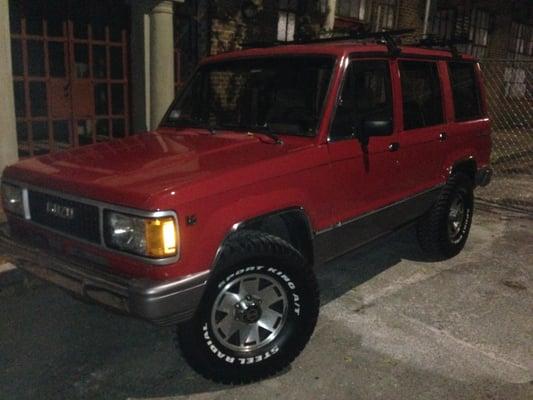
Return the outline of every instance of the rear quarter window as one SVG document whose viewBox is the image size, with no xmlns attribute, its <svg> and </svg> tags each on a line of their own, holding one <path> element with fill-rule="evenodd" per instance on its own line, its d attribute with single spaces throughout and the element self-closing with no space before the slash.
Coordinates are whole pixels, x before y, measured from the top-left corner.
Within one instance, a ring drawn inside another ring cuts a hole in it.
<svg viewBox="0 0 533 400">
<path fill-rule="evenodd" d="M 483 113 L 481 107 L 479 87 L 476 77 L 473 63 L 457 62 L 448 63 L 451 86 L 452 86 L 453 100 L 456 120 L 466 120 L 475 119 L 481 117 Z"/>
</svg>

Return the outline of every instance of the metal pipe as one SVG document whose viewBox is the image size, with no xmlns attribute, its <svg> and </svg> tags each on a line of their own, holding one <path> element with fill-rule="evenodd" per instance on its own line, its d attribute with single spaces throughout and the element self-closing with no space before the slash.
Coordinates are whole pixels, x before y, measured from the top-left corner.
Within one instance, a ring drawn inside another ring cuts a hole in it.
<svg viewBox="0 0 533 400">
<path fill-rule="evenodd" d="M 429 17 L 431 6 L 431 4 L 432 0 L 426 0 L 425 14 L 424 18 L 423 31 L 423 36 L 426 37 L 428 31 Z"/>
<path fill-rule="evenodd" d="M 327 0 L 326 7 L 327 15 L 324 28 L 328 33 L 332 31 L 333 31 L 334 27 L 335 19 L 336 4 L 336 0 Z"/>
</svg>

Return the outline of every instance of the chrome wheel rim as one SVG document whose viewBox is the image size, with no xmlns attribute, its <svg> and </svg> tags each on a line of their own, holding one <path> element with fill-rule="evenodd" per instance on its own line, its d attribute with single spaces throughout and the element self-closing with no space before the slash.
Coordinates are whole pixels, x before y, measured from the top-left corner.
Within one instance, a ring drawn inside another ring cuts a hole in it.
<svg viewBox="0 0 533 400">
<path fill-rule="evenodd" d="M 453 199 L 451 203 L 448 218 L 448 231 L 450 239 L 454 244 L 460 241 L 462 237 L 462 232 L 465 221 L 467 214 L 464 199 L 462 195 L 458 193 Z"/>
<path fill-rule="evenodd" d="M 267 275 L 259 273 L 254 273 L 235 278 L 224 286 L 216 298 L 211 311 L 211 325 L 215 337 L 221 344 L 230 349 L 241 352 L 251 352 L 270 343 L 278 337 L 285 324 L 288 311 L 288 301 L 286 291 L 278 281 Z"/>
</svg>

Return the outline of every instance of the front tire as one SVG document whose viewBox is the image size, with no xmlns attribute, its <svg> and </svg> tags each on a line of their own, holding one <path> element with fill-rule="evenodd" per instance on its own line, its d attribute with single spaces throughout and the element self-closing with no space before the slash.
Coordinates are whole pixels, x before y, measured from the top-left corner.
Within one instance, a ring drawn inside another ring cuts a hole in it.
<svg viewBox="0 0 533 400">
<path fill-rule="evenodd" d="M 462 173 L 454 173 L 448 180 L 435 204 L 419 222 L 417 228 L 417 236 L 421 247 L 432 259 L 439 260 L 447 259 L 456 255 L 463 249 L 468 237 L 472 221 L 474 207 L 473 190 L 473 183 L 469 176 Z"/>
<path fill-rule="evenodd" d="M 316 324 L 319 308 L 318 286 L 313 271 L 304 258 L 294 247 L 277 237 L 262 232 L 245 231 L 236 233 L 226 241 L 224 250 L 209 282 L 201 304 L 193 319 L 178 326 L 177 339 L 183 355 L 192 368 L 205 377 L 218 382 L 240 384 L 259 380 L 272 375 L 289 365 L 304 348 L 312 334 Z"/>
</svg>

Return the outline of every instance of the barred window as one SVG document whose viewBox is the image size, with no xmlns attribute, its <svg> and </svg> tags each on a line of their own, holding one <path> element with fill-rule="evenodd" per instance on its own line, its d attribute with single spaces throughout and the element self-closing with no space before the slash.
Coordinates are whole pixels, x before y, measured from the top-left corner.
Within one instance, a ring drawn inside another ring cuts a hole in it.
<svg viewBox="0 0 533 400">
<path fill-rule="evenodd" d="M 528 25 L 519 23 L 513 22 L 511 26 L 511 33 L 509 49 L 509 58 L 520 58 L 520 56 L 533 56 L 533 27 Z"/>
<path fill-rule="evenodd" d="M 397 0 L 378 0 L 374 2 L 373 17 L 373 27 L 374 31 L 387 30 L 393 29 L 395 26 L 395 17 L 397 6 Z"/>
<path fill-rule="evenodd" d="M 450 40 L 456 36 L 455 28 L 456 22 L 456 9 L 441 9 L 437 11 L 432 20 L 431 33 L 443 39 Z"/>
<path fill-rule="evenodd" d="M 350 18 L 360 20 L 364 20 L 366 16 L 367 0 L 337 0 L 336 5 L 336 16 L 341 17 Z"/>
<path fill-rule="evenodd" d="M 533 56 L 533 27 L 515 22 L 511 24 L 509 48 L 508 49 L 508 58 L 518 60 Z M 506 97 L 517 98 L 523 98 L 527 96 L 527 83 L 526 70 L 522 67 L 521 63 L 517 63 L 505 68 L 504 73 L 504 92 Z"/>
<path fill-rule="evenodd" d="M 437 11 L 432 21 L 431 32 L 439 37 L 443 39 L 468 39 L 468 44 L 461 44 L 457 46 L 458 50 L 467 53 L 474 55 L 475 57 L 482 58 L 487 55 L 487 49 L 489 32 L 490 16 L 488 12 L 482 9 L 475 8 L 470 12 L 465 12 L 464 8 L 460 7 L 456 9 L 454 8 L 441 9 Z"/>
<path fill-rule="evenodd" d="M 471 18 L 469 34 L 469 38 L 470 42 L 467 47 L 467 52 L 479 58 L 482 58 L 486 56 L 488 41 L 489 19 L 489 12 L 476 8 L 471 12 Z"/>
<path fill-rule="evenodd" d="M 298 0 L 279 0 L 278 22 L 277 31 L 277 40 L 284 41 L 293 41 L 294 39 L 296 28 L 296 13 L 298 6 Z"/>
<path fill-rule="evenodd" d="M 526 70 L 517 66 L 511 66 L 505 68 L 504 73 L 504 93 L 506 97 L 517 98 L 523 98 L 527 96 Z"/>
</svg>

